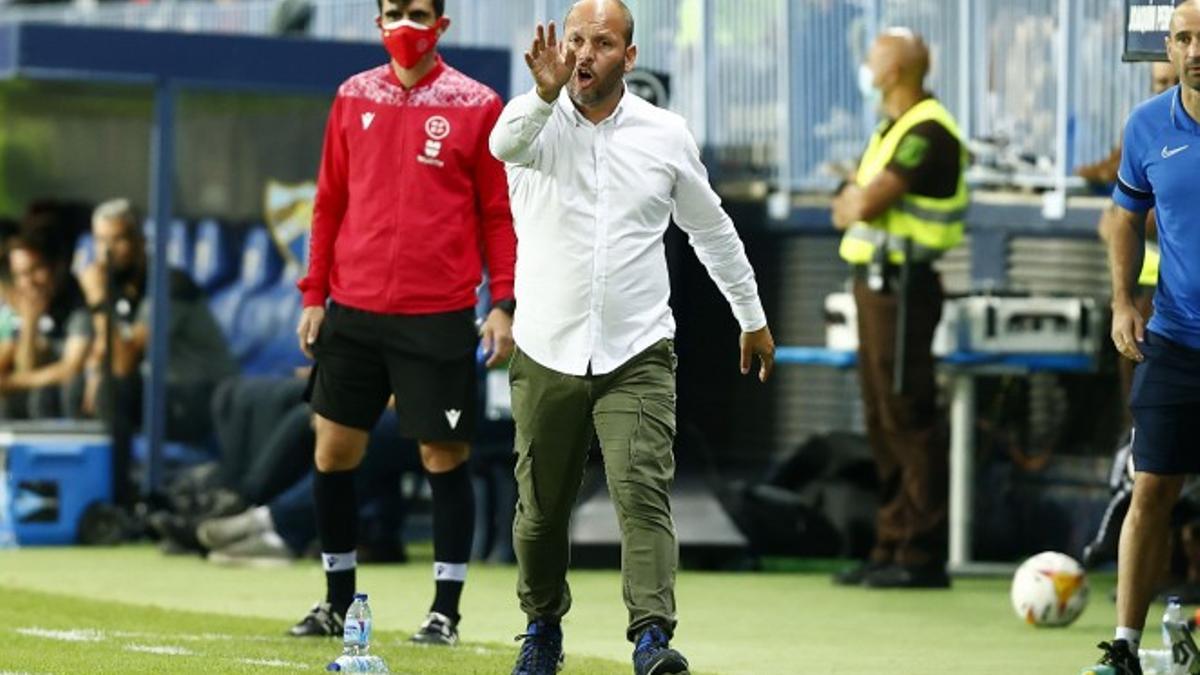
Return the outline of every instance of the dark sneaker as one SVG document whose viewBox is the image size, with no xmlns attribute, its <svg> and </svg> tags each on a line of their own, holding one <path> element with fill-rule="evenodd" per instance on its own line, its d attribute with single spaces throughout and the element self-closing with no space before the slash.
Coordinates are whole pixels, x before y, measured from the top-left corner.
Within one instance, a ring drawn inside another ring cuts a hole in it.
<svg viewBox="0 0 1200 675">
<path fill-rule="evenodd" d="M 640 631 L 635 641 L 635 648 L 632 655 L 635 675 L 657 675 L 687 673 L 689 665 L 686 659 L 677 651 L 669 647 L 669 638 L 665 630 L 656 623 Z"/>
<path fill-rule="evenodd" d="M 438 612 L 430 612 L 418 631 L 410 637 L 410 642 L 418 644 L 450 646 L 456 645 L 458 641 L 457 624 L 447 616 Z"/>
<path fill-rule="evenodd" d="M 562 645 L 562 632 L 560 624 L 541 620 L 537 620 L 530 623 L 525 634 L 516 636 L 515 640 L 524 641 L 511 675 L 553 675 L 563 668 L 564 656 Z"/>
<path fill-rule="evenodd" d="M 945 589 L 950 587 L 951 582 L 941 562 L 935 564 L 915 566 L 892 564 L 873 571 L 865 575 L 863 585 L 870 588 L 885 589 Z"/>
<path fill-rule="evenodd" d="M 343 635 L 344 617 L 333 610 L 328 602 L 320 602 L 315 604 L 306 616 L 300 621 L 289 629 L 288 634 L 294 637 L 337 637 Z"/>
<path fill-rule="evenodd" d="M 207 551 L 196 537 L 196 522 L 191 519 L 173 513 L 161 512 L 151 513 L 147 519 L 148 526 L 161 538 L 161 547 L 165 553 L 206 553 Z"/>
<path fill-rule="evenodd" d="M 840 570 L 833 575 L 832 581 L 835 585 L 842 586 L 857 586 L 862 585 L 867 575 L 883 568 L 889 564 L 882 562 L 864 561 L 852 567 Z"/>
<path fill-rule="evenodd" d="M 1125 640 L 1113 640 L 1113 642 L 1103 642 L 1096 645 L 1104 652 L 1098 664 L 1084 669 L 1080 675 L 1142 675 L 1143 673 L 1138 655 L 1135 650 L 1131 650 L 1129 643 Z"/>
</svg>

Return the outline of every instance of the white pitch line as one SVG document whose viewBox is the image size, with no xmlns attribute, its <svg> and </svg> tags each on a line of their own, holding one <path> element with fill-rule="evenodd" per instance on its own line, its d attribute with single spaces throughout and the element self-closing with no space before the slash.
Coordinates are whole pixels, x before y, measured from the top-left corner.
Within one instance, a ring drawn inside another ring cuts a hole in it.
<svg viewBox="0 0 1200 675">
<path fill-rule="evenodd" d="M 102 632 L 94 629 L 59 630 L 36 627 L 16 628 L 17 633 L 28 636 L 70 642 L 99 642 L 105 639 Z"/>
<path fill-rule="evenodd" d="M 160 655 L 181 656 L 188 656 L 195 654 L 191 651 L 182 647 L 170 646 L 144 645 L 136 644 L 130 644 L 123 647 L 127 651 Z"/>
<path fill-rule="evenodd" d="M 297 669 L 308 669 L 310 666 L 306 664 L 275 659 L 265 659 L 243 658 L 236 661 L 248 665 Z"/>
<path fill-rule="evenodd" d="M 284 636 L 237 636 L 228 634 L 210 633 L 193 634 L 187 633 L 171 633 L 167 634 L 132 631 L 107 631 L 106 635 L 119 638 L 132 639 L 168 639 L 189 642 L 211 641 L 268 642 L 292 643 L 294 639 Z"/>
</svg>

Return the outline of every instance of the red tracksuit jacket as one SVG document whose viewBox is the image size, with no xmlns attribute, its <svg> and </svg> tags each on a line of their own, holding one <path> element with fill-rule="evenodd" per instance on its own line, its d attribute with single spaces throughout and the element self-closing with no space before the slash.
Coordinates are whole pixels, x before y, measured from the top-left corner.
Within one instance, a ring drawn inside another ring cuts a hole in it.
<svg viewBox="0 0 1200 675">
<path fill-rule="evenodd" d="M 308 274 L 298 283 L 305 306 L 323 305 L 328 297 L 347 307 L 386 314 L 431 314 L 474 307 L 484 258 L 488 267 L 492 302 L 512 298 L 516 245 L 504 168 L 488 151 L 488 136 L 504 105 L 496 92 L 439 61 L 435 68 L 409 91 L 402 87 L 389 64 L 353 76 L 340 86 L 327 123 L 313 216 Z"/>
</svg>

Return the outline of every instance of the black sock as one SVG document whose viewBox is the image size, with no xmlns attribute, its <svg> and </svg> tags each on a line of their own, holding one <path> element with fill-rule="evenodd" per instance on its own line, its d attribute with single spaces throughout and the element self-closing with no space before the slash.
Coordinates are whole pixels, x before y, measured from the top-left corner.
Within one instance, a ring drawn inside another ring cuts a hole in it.
<svg viewBox="0 0 1200 675">
<path fill-rule="evenodd" d="M 459 621 L 459 603 L 466 575 L 474 531 L 475 501 L 468 468 L 465 463 L 450 471 L 443 473 L 429 473 L 433 509 L 435 598 L 431 610 L 445 615 L 455 622 Z"/>
<path fill-rule="evenodd" d="M 356 584 L 357 504 L 353 470 L 325 473 L 318 470 L 315 474 L 313 488 L 318 531 L 327 583 L 326 601 L 330 603 L 334 611 L 343 616 L 353 599 Z"/>
</svg>

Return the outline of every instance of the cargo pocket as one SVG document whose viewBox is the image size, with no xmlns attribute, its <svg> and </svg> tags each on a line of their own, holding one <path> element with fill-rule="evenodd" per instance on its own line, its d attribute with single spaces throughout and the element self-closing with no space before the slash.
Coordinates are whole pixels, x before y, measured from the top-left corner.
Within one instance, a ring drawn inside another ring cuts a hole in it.
<svg viewBox="0 0 1200 675">
<path fill-rule="evenodd" d="M 675 404 L 673 400 L 660 397 L 644 397 L 639 400 L 638 422 L 630 439 L 630 476 L 642 484 L 658 486 L 670 485 L 673 479 L 675 467 L 673 445 L 676 432 Z"/>
<path fill-rule="evenodd" d="M 518 491 L 518 508 L 526 515 L 539 519 L 542 511 L 537 487 L 535 465 L 536 461 L 533 442 L 521 439 L 521 445 L 517 447 L 517 455 L 515 473 Z"/>
</svg>

